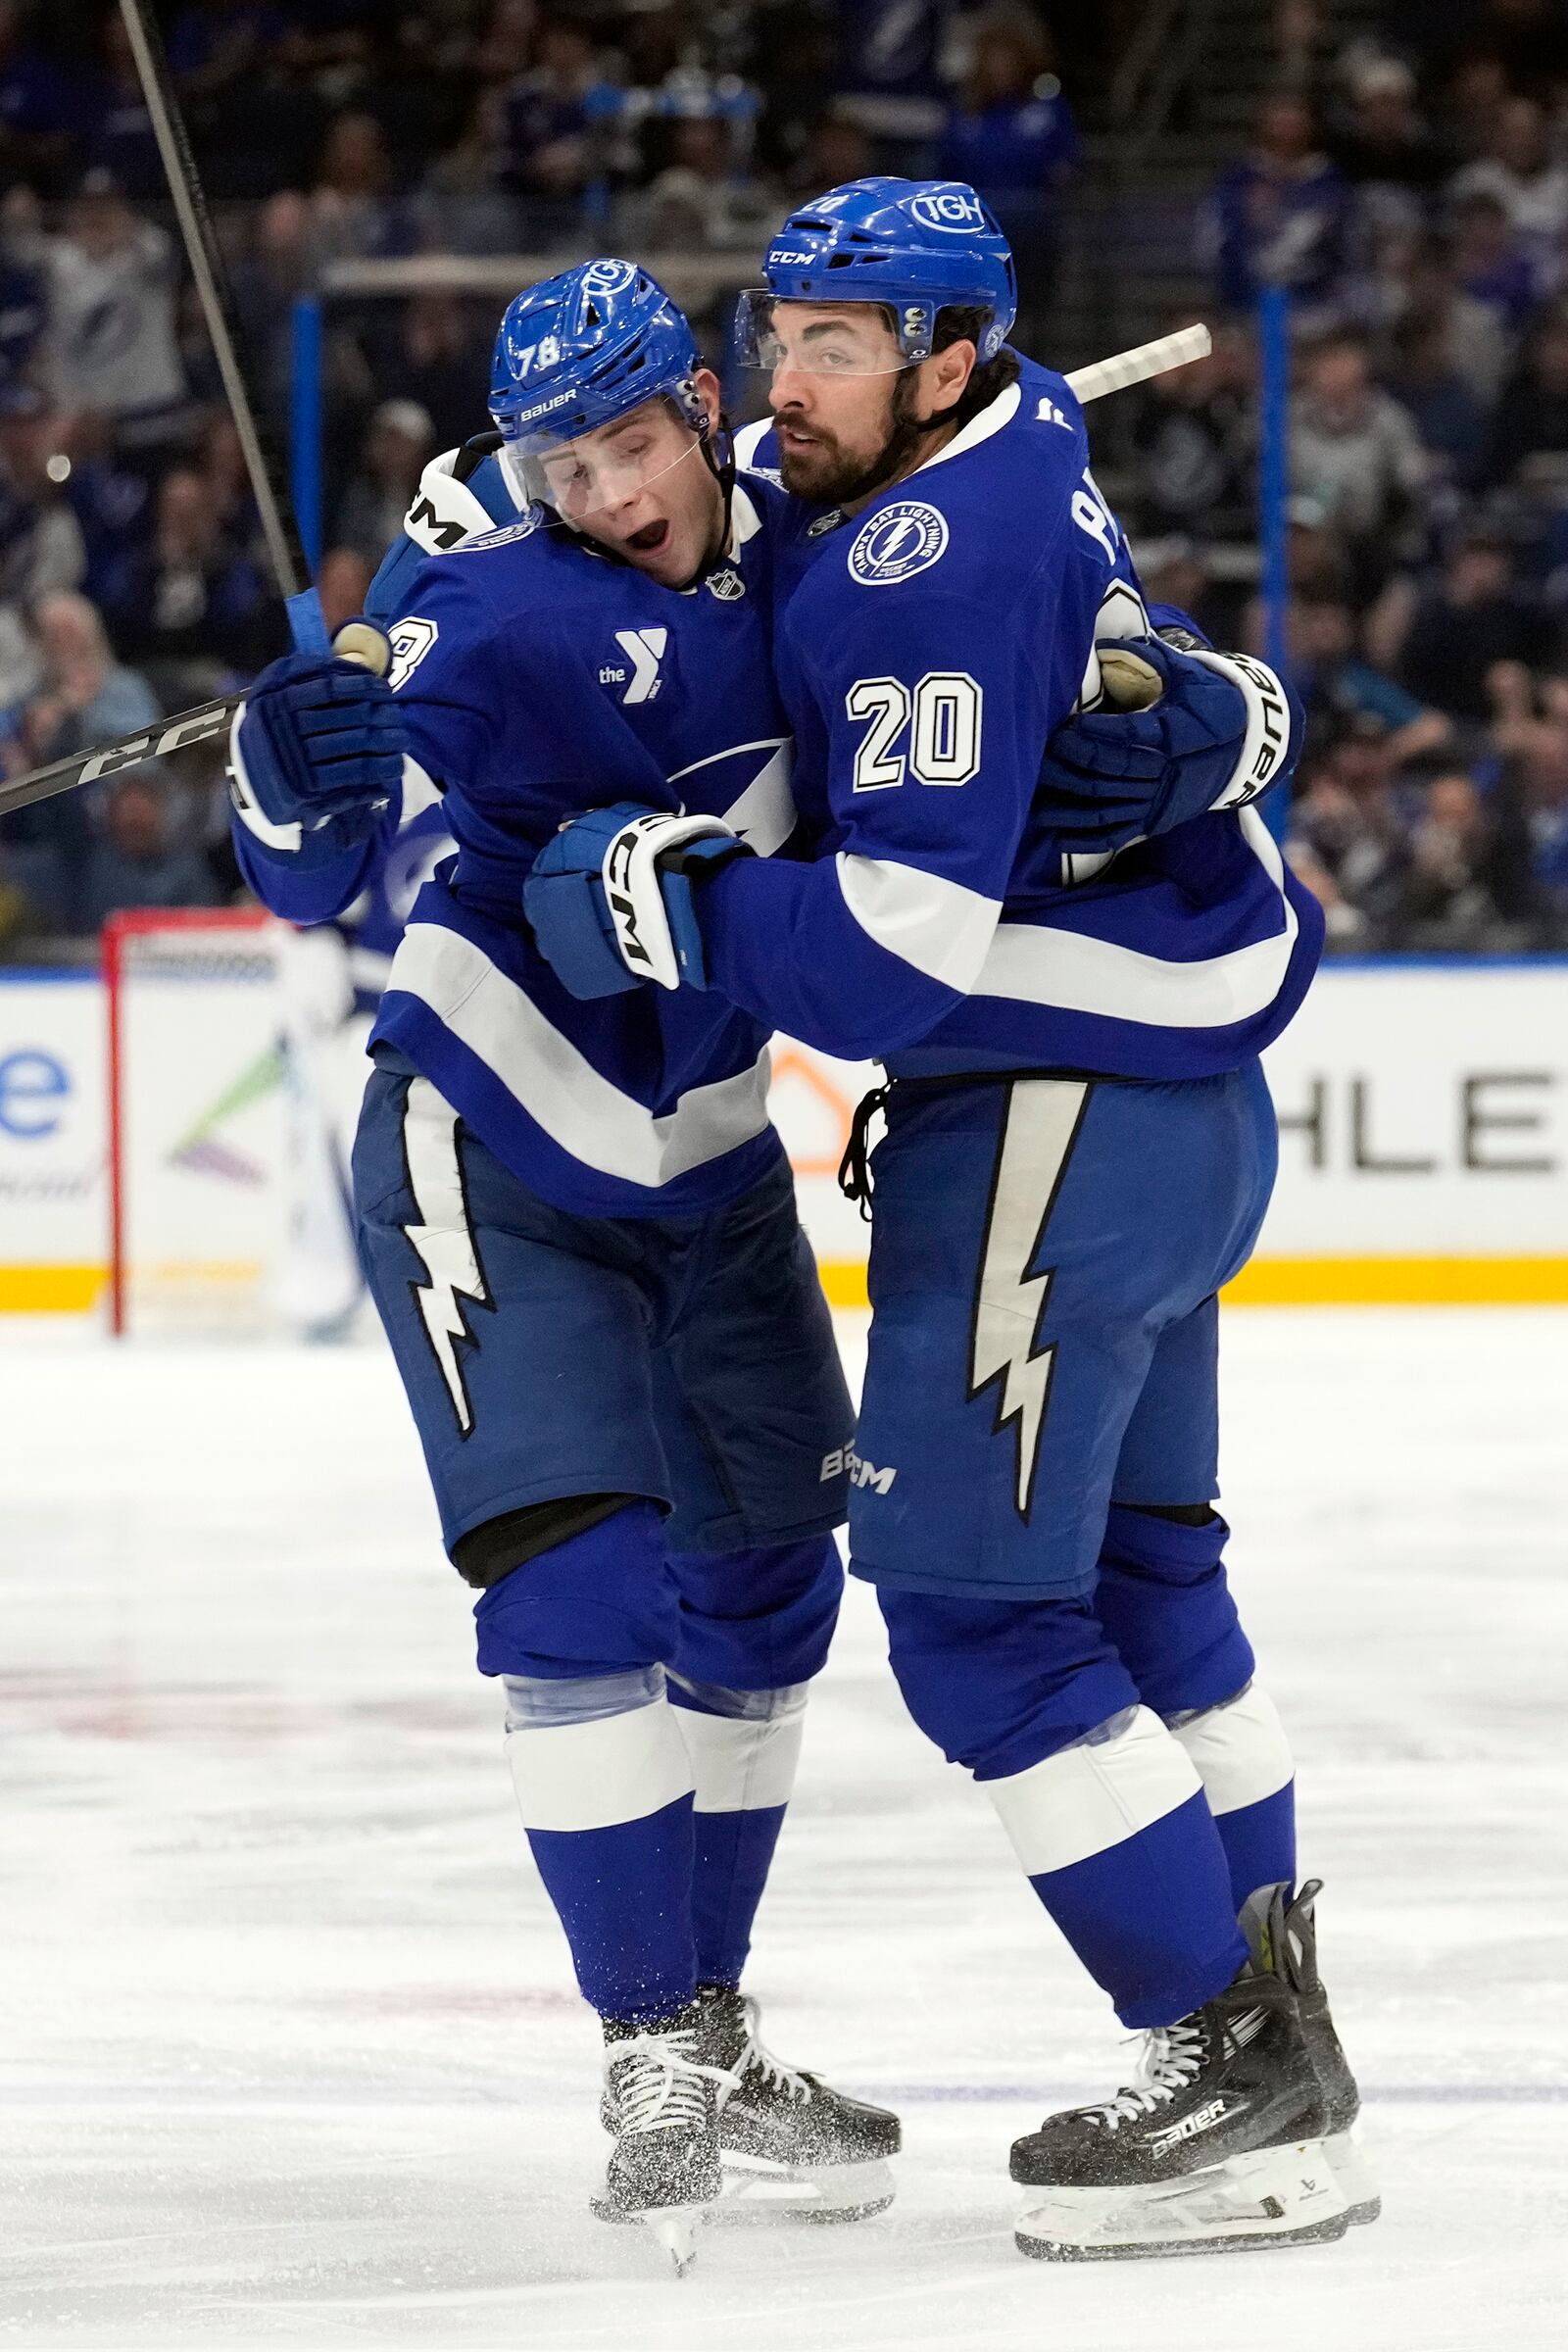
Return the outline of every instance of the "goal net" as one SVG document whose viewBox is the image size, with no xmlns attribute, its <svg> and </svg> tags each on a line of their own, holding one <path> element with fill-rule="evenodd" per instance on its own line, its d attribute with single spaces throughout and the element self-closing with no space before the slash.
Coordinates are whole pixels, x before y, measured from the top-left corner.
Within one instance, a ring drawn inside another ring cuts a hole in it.
<svg viewBox="0 0 1568 2352">
<path fill-rule="evenodd" d="M 283 1041 L 282 971 L 287 930 L 262 911 L 137 911 L 112 916 L 103 933 L 109 1038 L 112 1323 L 120 1333 L 255 1336 L 274 1327 L 288 1223 L 286 1062 Z"/>
</svg>

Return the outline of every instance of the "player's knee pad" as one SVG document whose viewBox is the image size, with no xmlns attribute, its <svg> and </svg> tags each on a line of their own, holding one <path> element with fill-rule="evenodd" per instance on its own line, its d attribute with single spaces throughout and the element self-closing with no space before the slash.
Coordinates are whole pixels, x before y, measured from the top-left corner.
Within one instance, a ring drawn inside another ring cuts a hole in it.
<svg viewBox="0 0 1568 2352">
<path fill-rule="evenodd" d="M 800 1754 L 808 1683 L 764 1690 L 739 1690 L 697 1681 L 671 1673 L 668 1692 L 691 1758 L 695 1788 L 695 1808 L 698 1813 L 756 1812 L 789 1803 Z"/>
<path fill-rule="evenodd" d="M 663 1550 L 661 1514 L 653 1503 L 639 1498 L 522 1564 L 485 1591 L 475 1608 L 479 1670 L 485 1674 L 548 1680 L 612 1676 L 655 1665 L 672 1656 L 678 1637 L 678 1601 Z"/>
<path fill-rule="evenodd" d="M 744 1692 L 776 1691 L 807 1682 L 821 1669 L 830 1643 L 842 1595 L 843 1570 L 832 1537 L 815 1536 L 798 1543 L 761 1545 L 725 1553 L 671 1553 L 668 1564 L 680 1596 L 680 1640 L 673 1661 L 687 1682 Z"/>
<path fill-rule="evenodd" d="M 1086 1738 L 1139 1702 L 1139 1692 L 1103 1633 L 1091 1602 L 1081 1597 L 998 1600 L 913 1593 L 879 1585 L 876 1592 L 889 1635 L 890 1661 L 912 1719 L 951 1760 L 964 1765 L 983 1781 L 1018 1773 Z"/>
<path fill-rule="evenodd" d="M 1251 1677 L 1254 1661 L 1230 1592 L 1222 1556 L 1230 1533 L 1225 1521 L 1206 1504 L 1156 1510 L 1113 1504 L 1109 1512 L 1095 1595 L 1096 1613 L 1149 1708 L 1165 1717 L 1213 1706 L 1234 1695 Z"/>
</svg>

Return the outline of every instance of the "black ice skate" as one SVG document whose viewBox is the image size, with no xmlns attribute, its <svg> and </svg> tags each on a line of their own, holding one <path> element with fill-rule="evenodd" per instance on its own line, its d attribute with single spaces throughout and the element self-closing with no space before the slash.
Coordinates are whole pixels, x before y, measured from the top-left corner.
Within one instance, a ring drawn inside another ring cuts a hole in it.
<svg viewBox="0 0 1568 2352">
<path fill-rule="evenodd" d="M 783 2065 L 758 2039 L 758 2005 L 730 1986 L 700 1987 L 698 2040 L 704 2061 L 724 2075 L 717 2093 L 718 2131 L 728 2206 L 737 2200 L 758 2211 L 774 2210 L 796 2218 L 827 2222 L 860 2220 L 883 2210 L 894 2200 L 895 2184 L 888 2161 L 901 2147 L 901 2127 L 896 2115 L 839 2092 L 813 2076 Z"/>
<path fill-rule="evenodd" d="M 1337 2034 L 1317 1965 L 1314 1906 L 1323 1883 L 1312 1879 L 1294 1897 L 1287 1884 L 1257 1889 L 1243 1909 L 1241 1925 L 1258 1964 L 1282 1975 L 1296 1993 L 1298 2010 L 1323 2093 L 1327 2116 L 1326 2150 L 1347 2202 L 1347 2222 L 1351 2226 L 1370 2224 L 1380 2216 L 1381 2200 L 1353 2133 L 1360 2106 L 1357 2084 Z"/>
<path fill-rule="evenodd" d="M 1024 2214 L 1015 2234 L 1020 2251 L 1041 2259 L 1079 2260 L 1178 2254 L 1298 2244 L 1342 2237 L 1347 2228 L 1346 2199 L 1324 2148 L 1328 2112 L 1293 1986 L 1274 1968 L 1253 1965 L 1212 2001 L 1173 2026 L 1149 2033 L 1135 2081 L 1108 2103 L 1057 2114 L 1011 2148 L 1011 2178 L 1047 2195 Z"/>
<path fill-rule="evenodd" d="M 603 2116 L 615 2138 L 603 2192 L 591 2201 L 598 2218 L 616 2223 L 647 2222 L 681 2275 L 695 2258 L 695 2227 L 723 2189 L 716 2119 L 721 2071 L 705 2062 L 699 2043 L 697 2003 L 668 2024 L 642 2032 L 618 2034 L 612 2027 L 606 2048 Z"/>
</svg>

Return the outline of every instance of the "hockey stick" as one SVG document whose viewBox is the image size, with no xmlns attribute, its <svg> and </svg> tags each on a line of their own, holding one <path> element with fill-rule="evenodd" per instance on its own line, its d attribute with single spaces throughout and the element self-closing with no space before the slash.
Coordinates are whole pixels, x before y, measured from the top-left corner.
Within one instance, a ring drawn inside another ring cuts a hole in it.
<svg viewBox="0 0 1568 2352">
<path fill-rule="evenodd" d="M 326 641 L 320 609 L 287 495 L 278 452 L 255 414 L 238 355 L 242 338 L 231 288 L 158 28 L 144 0 L 121 0 L 121 10 L 222 384 L 240 442 L 273 575 L 286 607 L 294 642 L 301 650 L 324 651 Z"/>
<path fill-rule="evenodd" d="M 237 695 L 179 713 L 145 732 L 63 759 L 0 786 L 0 814 L 95 781 L 147 759 L 158 758 L 225 733 L 244 696 Z M 1086 404 L 1205 355 L 1211 345 L 1208 328 L 1197 324 L 1074 371 L 1065 379 L 1079 401 Z M 366 628 L 363 644 L 353 643 L 358 624 L 350 623 L 333 643 L 348 658 L 368 660 L 371 643 L 379 651 L 379 634 Z"/>
<path fill-rule="evenodd" d="M 1213 344 L 1209 328 L 1199 322 L 1068 373 L 1064 379 L 1082 406 L 1207 356 Z"/>
</svg>

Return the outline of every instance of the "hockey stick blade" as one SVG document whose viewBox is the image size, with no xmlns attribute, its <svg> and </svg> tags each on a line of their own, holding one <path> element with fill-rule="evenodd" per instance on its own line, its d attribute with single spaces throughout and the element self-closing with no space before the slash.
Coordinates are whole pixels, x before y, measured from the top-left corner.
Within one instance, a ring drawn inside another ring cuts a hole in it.
<svg viewBox="0 0 1568 2352">
<path fill-rule="evenodd" d="M 150 760 L 225 734 L 243 696 L 217 700 L 174 715 L 135 735 L 70 756 L 0 785 L 0 815 L 46 799 L 106 778 Z"/>
</svg>

